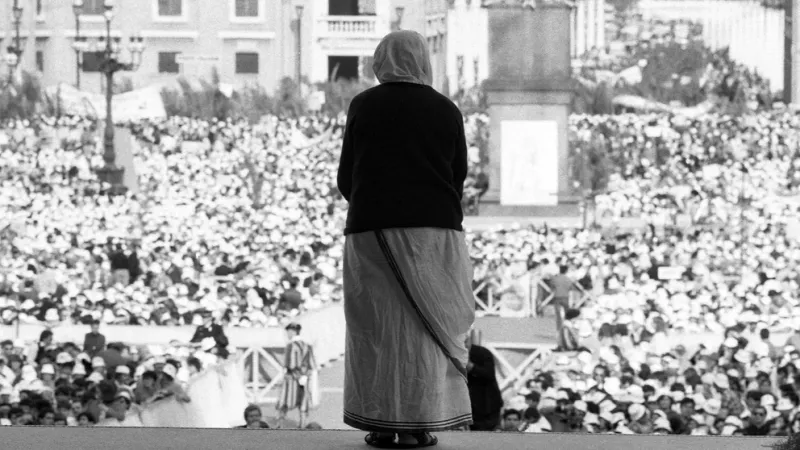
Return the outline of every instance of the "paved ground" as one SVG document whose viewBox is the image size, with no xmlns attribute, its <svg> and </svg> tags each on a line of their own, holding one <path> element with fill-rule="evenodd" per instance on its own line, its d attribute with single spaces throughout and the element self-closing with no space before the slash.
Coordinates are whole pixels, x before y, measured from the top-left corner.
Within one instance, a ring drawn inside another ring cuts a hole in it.
<svg viewBox="0 0 800 450">
<path fill-rule="evenodd" d="M 536 344 L 543 343 L 555 343 L 556 339 L 555 320 L 549 308 L 545 310 L 545 317 L 512 319 L 493 317 L 484 317 L 476 319 L 475 327 L 483 332 L 483 340 L 491 342 L 532 343 Z"/>
<path fill-rule="evenodd" d="M 4 447 L 11 450 L 24 449 L 48 450 L 79 449 L 87 450 L 130 449 L 188 449 L 192 450 L 259 449 L 298 449 L 307 450 L 370 449 L 364 442 L 364 432 L 326 431 L 189 429 L 145 428 L 4 427 L 2 438 Z M 488 448 L 509 449 L 625 450 L 645 449 L 650 450 L 761 450 L 777 443 L 779 439 L 769 438 L 678 436 L 650 436 L 624 435 L 495 433 L 458 432 L 454 433 L 436 433 L 441 443 L 433 449 L 483 450 Z"/>
</svg>

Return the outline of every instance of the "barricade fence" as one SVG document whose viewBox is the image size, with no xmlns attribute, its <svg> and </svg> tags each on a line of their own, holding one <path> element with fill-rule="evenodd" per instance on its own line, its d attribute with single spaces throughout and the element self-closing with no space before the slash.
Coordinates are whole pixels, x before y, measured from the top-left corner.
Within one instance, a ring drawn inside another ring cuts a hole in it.
<svg viewBox="0 0 800 450">
<path fill-rule="evenodd" d="M 476 315 L 481 316 L 494 316 L 511 318 L 532 317 L 539 317 L 543 312 L 544 308 L 550 305 L 554 298 L 553 291 L 545 278 L 528 272 L 512 279 L 499 280 L 495 277 L 486 279 L 479 283 L 473 291 L 476 304 Z M 570 307 L 575 308 L 580 308 L 594 299 L 593 295 L 577 282 L 573 282 L 573 289 L 570 293 Z"/>
</svg>

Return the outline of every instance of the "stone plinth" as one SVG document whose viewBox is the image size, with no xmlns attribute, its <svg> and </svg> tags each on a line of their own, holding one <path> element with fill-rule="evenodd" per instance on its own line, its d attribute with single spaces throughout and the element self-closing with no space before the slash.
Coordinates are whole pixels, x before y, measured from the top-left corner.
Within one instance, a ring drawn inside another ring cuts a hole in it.
<svg viewBox="0 0 800 450">
<path fill-rule="evenodd" d="M 577 201 L 570 193 L 568 125 L 568 117 L 573 94 L 570 76 L 570 5 L 562 2 L 538 2 L 535 8 L 528 7 L 534 3 L 520 0 L 484 2 L 488 10 L 490 53 L 490 73 L 486 85 L 490 120 L 489 165 L 490 188 L 482 199 L 481 215 L 549 215 L 556 211 L 566 215 L 578 214 Z"/>
</svg>

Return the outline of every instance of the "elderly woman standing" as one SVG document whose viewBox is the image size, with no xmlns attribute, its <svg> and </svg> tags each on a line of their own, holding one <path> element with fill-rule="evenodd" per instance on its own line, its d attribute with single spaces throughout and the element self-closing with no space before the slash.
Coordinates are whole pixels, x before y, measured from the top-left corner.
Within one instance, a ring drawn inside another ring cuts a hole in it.
<svg viewBox="0 0 800 450">
<path fill-rule="evenodd" d="M 464 341 L 474 321 L 474 301 L 471 290 L 472 266 L 462 226 L 461 198 L 467 171 L 467 151 L 462 114 L 451 101 L 430 87 L 432 74 L 427 43 L 419 33 L 399 30 L 386 36 L 375 50 L 373 70 L 381 84 L 357 95 L 351 103 L 347 117 L 337 181 L 340 192 L 349 204 L 345 230 L 344 265 L 344 304 L 347 327 L 345 364 L 344 421 L 350 426 L 370 432 L 365 439 L 369 445 L 386 448 L 410 448 L 436 445 L 437 441 L 430 431 L 466 428 L 472 421 L 467 375 L 468 352 Z"/>
</svg>

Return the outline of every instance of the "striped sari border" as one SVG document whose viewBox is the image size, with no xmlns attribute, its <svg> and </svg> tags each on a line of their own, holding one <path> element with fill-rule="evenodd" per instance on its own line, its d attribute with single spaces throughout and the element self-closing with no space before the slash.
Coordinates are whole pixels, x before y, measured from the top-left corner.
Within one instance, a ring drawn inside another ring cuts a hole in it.
<svg viewBox="0 0 800 450">
<path fill-rule="evenodd" d="M 381 230 L 376 230 L 375 233 L 379 245 L 406 297 L 415 311 L 432 338 L 451 362 L 465 381 L 467 381 L 467 372 L 465 367 L 450 353 L 436 334 L 431 325 L 425 317 L 412 295 L 403 275 L 397 263 L 386 239 Z"/>
<path fill-rule="evenodd" d="M 472 424 L 473 422 L 471 414 L 466 414 L 442 421 L 426 422 L 395 422 L 370 419 L 351 413 L 345 410 L 344 413 L 344 423 L 355 428 L 367 431 L 384 431 L 388 432 L 399 431 L 407 432 L 440 431 L 458 429 L 462 429 Z"/>
</svg>

